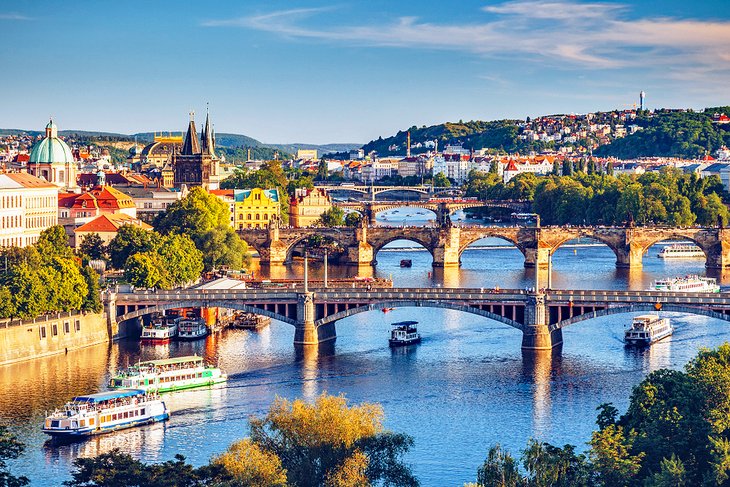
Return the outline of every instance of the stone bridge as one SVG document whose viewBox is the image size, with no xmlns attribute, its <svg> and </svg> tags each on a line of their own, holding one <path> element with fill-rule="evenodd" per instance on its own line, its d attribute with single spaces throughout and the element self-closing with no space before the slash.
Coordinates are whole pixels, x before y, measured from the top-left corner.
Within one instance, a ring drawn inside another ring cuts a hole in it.
<svg viewBox="0 0 730 487">
<path fill-rule="evenodd" d="M 547 268 L 552 254 L 562 245 L 571 240 L 583 237 L 590 238 L 607 245 L 615 254 L 617 267 L 641 268 L 643 256 L 648 249 L 657 242 L 680 239 L 694 241 L 706 254 L 706 268 L 730 268 L 730 229 L 716 228 L 626 227 L 506 227 L 451 226 L 445 220 L 439 227 L 375 227 L 363 225 L 356 228 L 347 227 L 327 228 L 280 228 L 274 221 L 268 229 L 243 229 L 238 231 L 239 236 L 258 252 L 263 264 L 280 265 L 290 261 L 294 248 L 304 240 L 313 235 L 326 236 L 339 243 L 345 251 L 340 260 L 343 264 L 363 266 L 377 264 L 376 255 L 381 248 L 392 241 L 402 239 L 419 243 L 431 253 L 434 267 L 455 267 L 460 265 L 461 255 L 469 245 L 483 238 L 494 237 L 502 239 L 512 244 L 523 254 L 525 267 Z"/>
<path fill-rule="evenodd" d="M 384 201 L 374 202 L 370 201 L 356 202 L 335 202 L 334 205 L 344 209 L 354 210 L 362 214 L 367 220 L 369 225 L 376 226 L 376 215 L 381 212 L 402 208 L 419 208 L 429 210 L 436 214 L 436 220 L 440 222 L 446 221 L 447 217 L 456 211 L 468 208 L 478 208 L 482 207 L 495 208 L 502 208 L 516 212 L 529 212 L 531 208 L 531 202 L 524 200 L 496 200 L 480 201 L 472 199 L 445 199 L 433 198 L 428 200 L 418 201 Z"/>
<path fill-rule="evenodd" d="M 105 306 L 109 318 L 114 324 L 175 308 L 190 307 L 194 308 L 217 307 L 240 310 L 261 314 L 295 326 L 294 343 L 300 345 L 316 345 L 336 338 L 335 321 L 363 312 L 400 307 L 425 307 L 457 310 L 491 319 L 508 325 L 522 332 L 522 349 L 527 350 L 551 349 L 562 345 L 562 328 L 578 322 L 601 316 L 641 311 L 665 311 L 697 314 L 730 321 L 730 295 L 713 293 L 679 293 L 648 291 L 613 291 L 595 290 L 587 291 L 553 290 L 542 293 L 532 293 L 520 290 L 487 291 L 483 289 L 449 288 L 330 289 L 315 289 L 305 292 L 274 289 L 238 289 L 233 290 L 192 288 L 171 291 L 120 293 L 106 293 Z"/>
<path fill-rule="evenodd" d="M 346 191 L 360 193 L 371 196 L 374 201 L 376 195 L 389 192 L 407 191 L 417 193 L 424 196 L 431 196 L 441 194 L 461 194 L 462 190 L 458 187 L 436 187 L 424 185 L 420 186 L 395 186 L 373 185 L 357 184 L 359 185 L 327 185 L 317 184 L 317 187 L 325 190 L 329 192 L 336 191 Z"/>
</svg>

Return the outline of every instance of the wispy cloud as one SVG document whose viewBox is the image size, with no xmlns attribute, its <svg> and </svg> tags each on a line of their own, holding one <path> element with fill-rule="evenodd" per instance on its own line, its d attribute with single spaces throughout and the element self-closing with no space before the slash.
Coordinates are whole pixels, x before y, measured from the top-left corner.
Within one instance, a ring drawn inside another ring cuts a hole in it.
<svg viewBox="0 0 730 487">
<path fill-rule="evenodd" d="M 366 24 L 321 28 L 311 19 L 325 10 L 320 8 L 287 10 L 234 19 L 206 21 L 203 25 L 211 27 L 241 27 L 278 34 L 287 37 L 316 39 L 370 46 L 452 50 L 470 52 L 484 56 L 539 61 L 557 67 L 569 67 L 583 69 L 651 68 L 667 70 L 667 76 L 680 75 L 687 70 L 708 73 L 730 73 L 730 22 L 677 18 L 632 18 L 630 6 L 616 3 L 584 3 L 568 0 L 514 0 L 480 9 L 485 20 L 462 24 L 424 22 L 415 17 L 402 17 L 389 24 L 379 25 Z"/>
<path fill-rule="evenodd" d="M 27 16 L 15 13 L 0 13 L 0 20 L 8 20 L 25 21 L 32 20 L 32 18 Z"/>
</svg>

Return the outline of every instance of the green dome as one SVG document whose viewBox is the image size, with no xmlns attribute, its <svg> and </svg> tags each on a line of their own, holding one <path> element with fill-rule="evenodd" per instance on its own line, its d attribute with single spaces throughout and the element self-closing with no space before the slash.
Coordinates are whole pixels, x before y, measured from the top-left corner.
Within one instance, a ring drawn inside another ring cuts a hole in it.
<svg viewBox="0 0 730 487">
<path fill-rule="evenodd" d="M 31 151 L 29 163 L 35 164 L 40 163 L 59 164 L 74 163 L 74 158 L 70 148 L 66 143 L 57 136 L 57 128 L 51 119 L 46 128 L 46 137 L 35 145 Z"/>
</svg>

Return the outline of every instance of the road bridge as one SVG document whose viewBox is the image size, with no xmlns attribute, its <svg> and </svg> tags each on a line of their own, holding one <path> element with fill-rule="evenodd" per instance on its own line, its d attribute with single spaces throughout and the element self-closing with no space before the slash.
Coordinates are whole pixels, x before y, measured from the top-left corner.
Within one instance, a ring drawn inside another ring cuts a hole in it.
<svg viewBox="0 0 730 487">
<path fill-rule="evenodd" d="M 324 189 L 330 192 L 343 192 L 345 191 L 369 195 L 373 201 L 377 195 L 389 192 L 400 192 L 404 191 L 413 192 L 422 196 L 450 195 L 448 196 L 461 195 L 463 191 L 458 187 L 434 187 L 429 185 L 407 186 L 368 185 L 364 184 L 356 184 L 344 183 L 339 185 L 317 184 L 316 187 Z"/>
<path fill-rule="evenodd" d="M 432 227 L 388 227 L 368 226 L 365 221 L 360 227 L 312 228 L 282 228 L 274 220 L 267 229 L 238 229 L 238 235 L 259 253 L 263 264 L 280 265 L 290 261 L 294 248 L 313 235 L 319 235 L 337 242 L 344 250 L 340 259 L 341 263 L 360 266 L 375 265 L 377 252 L 385 245 L 395 240 L 408 240 L 418 243 L 431 253 L 434 267 L 459 267 L 462 253 L 471 244 L 483 238 L 492 237 L 502 239 L 514 245 L 523 254 L 525 267 L 547 268 L 552 254 L 568 241 L 580 238 L 590 238 L 608 246 L 616 254 L 616 267 L 629 268 L 641 268 L 644 254 L 655 243 L 668 240 L 690 240 L 702 249 L 706 257 L 706 267 L 721 269 L 730 267 L 730 229 L 707 227 L 677 228 L 667 227 L 567 227 L 538 226 L 530 227 L 515 226 L 507 227 L 452 226 L 447 218 Z"/>
<path fill-rule="evenodd" d="M 562 343 L 562 328 L 597 317 L 622 313 L 659 310 L 697 314 L 730 321 L 730 295 L 714 293 L 680 293 L 649 291 L 578 290 L 551 290 L 537 293 L 520 290 L 491 290 L 467 288 L 381 288 L 375 289 L 323 288 L 306 291 L 271 289 L 206 289 L 191 288 L 171 291 L 141 291 L 105 294 L 105 308 L 111 322 L 120 324 L 130 320 L 176 308 L 218 307 L 245 311 L 267 316 L 295 327 L 295 345 L 314 345 L 336 339 L 335 322 L 358 313 L 394 307 L 425 307 L 457 310 L 501 322 L 522 332 L 522 350 L 544 350 L 559 347 Z"/>
<path fill-rule="evenodd" d="M 376 225 L 376 215 L 382 212 L 402 208 L 417 208 L 429 210 L 436 214 L 436 221 L 445 222 L 447 218 L 456 211 L 471 208 L 487 207 L 492 208 L 501 208 L 515 212 L 529 212 L 532 204 L 526 200 L 496 200 L 480 201 L 474 198 L 432 198 L 424 201 L 388 201 L 334 202 L 334 205 L 344 209 L 349 209 L 361 213 L 371 227 Z"/>
</svg>

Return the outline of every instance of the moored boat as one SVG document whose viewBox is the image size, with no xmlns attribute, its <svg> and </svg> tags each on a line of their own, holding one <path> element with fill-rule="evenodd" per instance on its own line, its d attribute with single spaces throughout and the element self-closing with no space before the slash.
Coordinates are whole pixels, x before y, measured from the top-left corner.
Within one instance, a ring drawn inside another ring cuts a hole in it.
<svg viewBox="0 0 730 487">
<path fill-rule="evenodd" d="M 141 389 L 147 391 L 155 391 L 161 393 L 213 385 L 227 381 L 227 375 L 218 368 L 206 364 L 202 357 L 196 355 L 141 362 L 131 366 L 112 377 L 109 384 L 111 388 L 128 388 Z"/>
<path fill-rule="evenodd" d="M 113 391 L 103 392 L 75 397 L 61 408 L 46 417 L 42 431 L 55 438 L 76 439 L 155 422 L 168 420 L 169 416 L 168 410 L 164 402 L 156 394 L 147 392 L 141 389 L 122 389 Z"/>
<path fill-rule="evenodd" d="M 154 318 L 150 324 L 144 326 L 142 330 L 141 341 L 151 343 L 166 343 L 168 342 L 177 335 L 177 322 L 172 319 L 167 319 L 163 318 Z"/>
<path fill-rule="evenodd" d="M 648 314 L 635 317 L 632 321 L 631 327 L 625 331 L 625 343 L 628 345 L 649 345 L 666 337 L 673 333 L 673 329 L 668 318 L 661 318 L 655 314 Z"/>
<path fill-rule="evenodd" d="M 178 325 L 178 339 L 183 340 L 193 340 L 203 338 L 208 335 L 209 331 L 207 326 L 203 320 L 199 318 L 184 318 L 179 320 Z"/>
<path fill-rule="evenodd" d="M 716 293 L 720 293 L 720 288 L 715 278 L 696 276 L 691 276 L 679 277 L 655 280 L 647 290 L 650 291 L 675 292 L 693 292 Z"/>
<path fill-rule="evenodd" d="M 412 260 L 410 259 L 402 259 L 400 262 L 400 267 L 404 268 L 408 268 L 412 267 Z"/>
<path fill-rule="evenodd" d="M 268 326 L 271 322 L 271 318 L 253 313 L 237 312 L 234 316 L 229 326 L 234 328 L 258 330 Z"/>
<path fill-rule="evenodd" d="M 417 330 L 418 321 L 404 321 L 391 324 L 392 328 L 390 334 L 389 345 L 392 347 L 402 346 L 420 343 L 421 337 Z"/>
<path fill-rule="evenodd" d="M 670 259 L 693 258 L 705 258 L 705 254 L 699 246 L 691 244 L 674 244 L 663 247 L 657 255 L 659 258 Z"/>
</svg>

